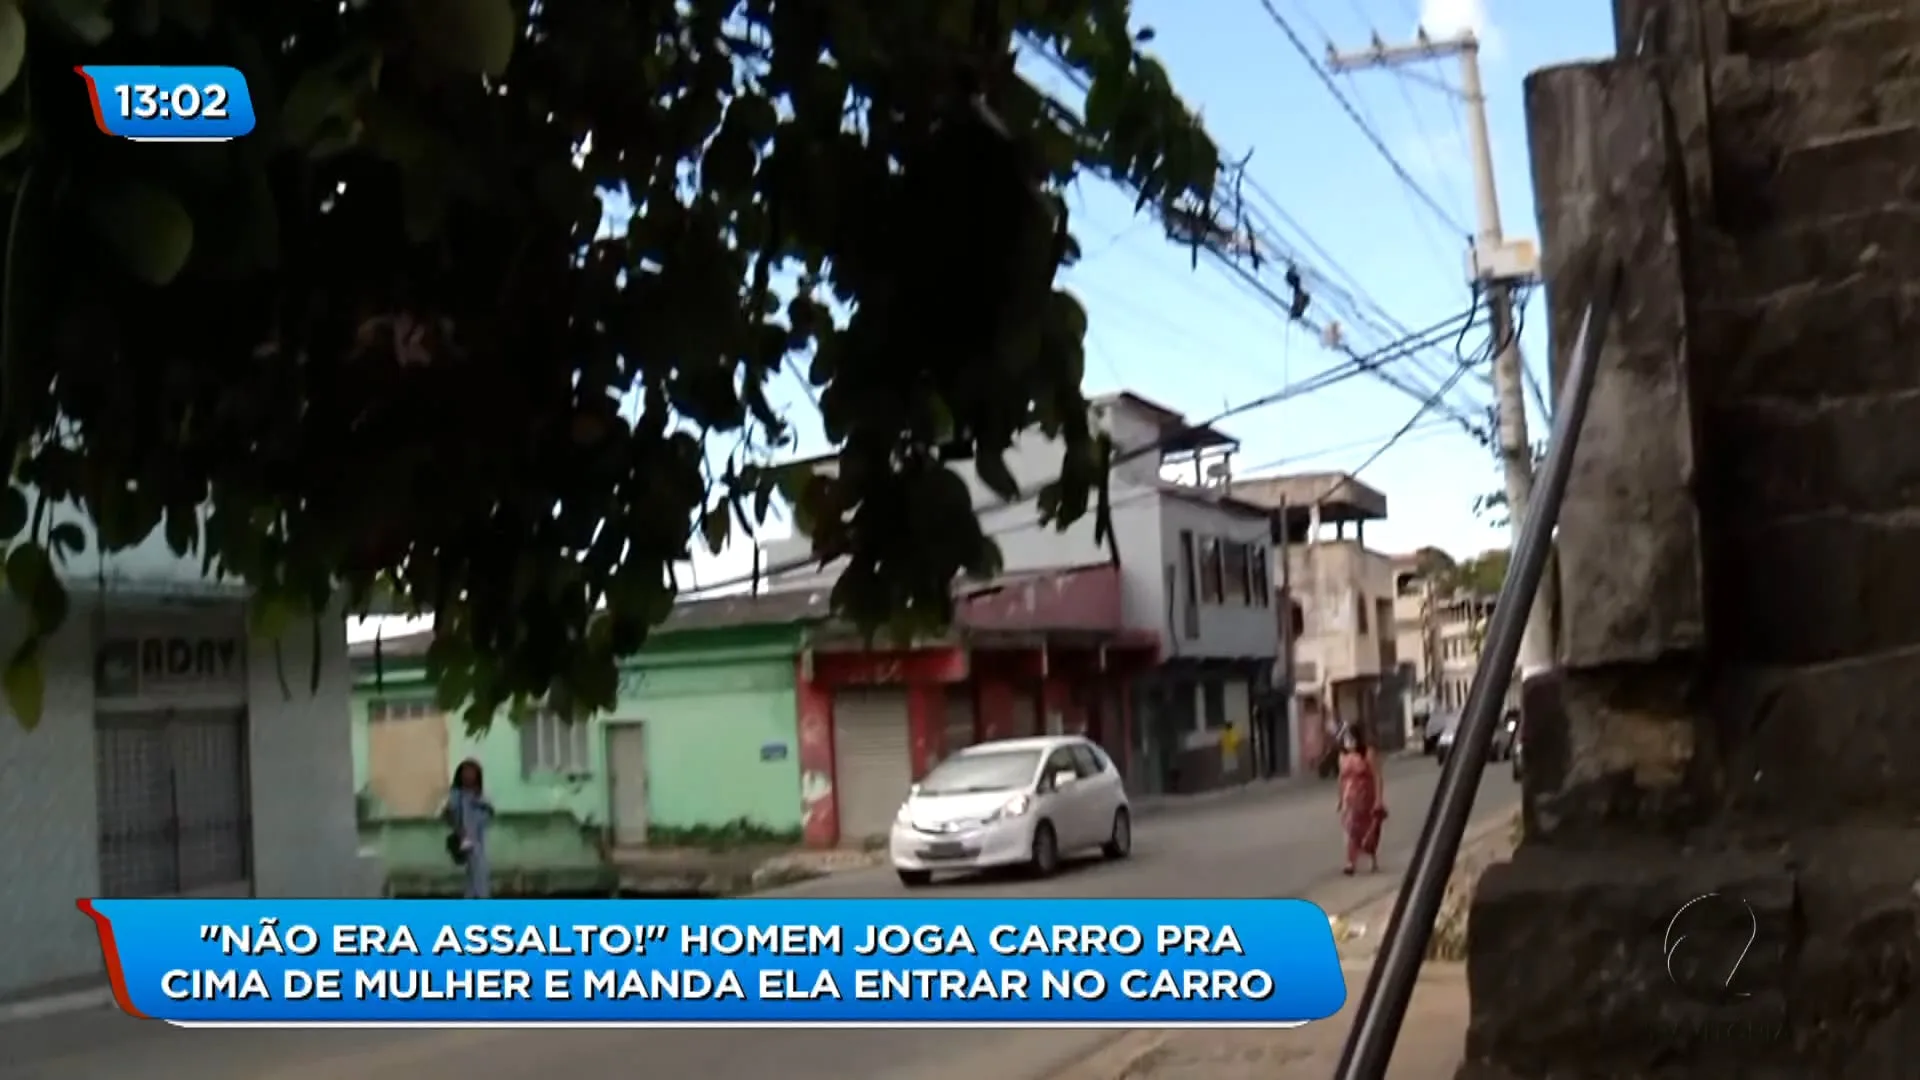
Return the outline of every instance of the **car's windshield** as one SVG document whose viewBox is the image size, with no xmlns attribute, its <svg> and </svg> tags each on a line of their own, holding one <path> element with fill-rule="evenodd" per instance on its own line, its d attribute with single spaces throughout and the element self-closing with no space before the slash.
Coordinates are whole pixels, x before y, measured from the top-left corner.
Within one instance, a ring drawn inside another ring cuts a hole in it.
<svg viewBox="0 0 1920 1080">
<path fill-rule="evenodd" d="M 1031 784 L 1040 759 L 1040 752 L 1035 750 L 975 751 L 949 757 L 928 774 L 919 785 L 919 793 L 929 795 L 944 795 L 986 793 L 1019 789 Z"/>
</svg>

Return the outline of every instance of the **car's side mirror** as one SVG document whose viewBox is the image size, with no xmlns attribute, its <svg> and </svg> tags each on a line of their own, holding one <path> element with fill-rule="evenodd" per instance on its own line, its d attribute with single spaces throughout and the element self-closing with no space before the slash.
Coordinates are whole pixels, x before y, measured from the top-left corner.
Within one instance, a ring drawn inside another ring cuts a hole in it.
<svg viewBox="0 0 1920 1080">
<path fill-rule="evenodd" d="M 1076 773 L 1070 770 L 1062 770 L 1054 773 L 1052 777 L 1052 786 L 1054 790 L 1059 790 L 1071 785 L 1078 779 Z"/>
</svg>

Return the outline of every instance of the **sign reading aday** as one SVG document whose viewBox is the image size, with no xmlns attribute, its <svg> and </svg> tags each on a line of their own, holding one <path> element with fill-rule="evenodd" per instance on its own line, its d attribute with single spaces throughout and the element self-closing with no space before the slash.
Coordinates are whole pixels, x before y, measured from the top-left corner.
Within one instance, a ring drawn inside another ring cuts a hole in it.
<svg viewBox="0 0 1920 1080">
<path fill-rule="evenodd" d="M 233 637 L 180 634 L 109 640 L 100 647 L 96 667 L 98 692 L 110 696 L 124 696 L 139 692 L 201 686 L 230 684 L 244 678 L 244 655 L 240 639 Z"/>
</svg>

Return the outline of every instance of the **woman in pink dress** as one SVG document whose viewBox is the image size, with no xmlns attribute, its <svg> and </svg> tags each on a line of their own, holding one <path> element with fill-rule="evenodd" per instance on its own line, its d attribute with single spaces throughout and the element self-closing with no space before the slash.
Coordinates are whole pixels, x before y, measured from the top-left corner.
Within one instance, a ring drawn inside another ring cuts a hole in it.
<svg viewBox="0 0 1920 1080">
<path fill-rule="evenodd" d="M 1359 729 L 1349 726 L 1343 734 L 1338 766 L 1338 811 L 1346 837 L 1346 859 L 1343 874 L 1354 875 L 1360 856 L 1365 855 L 1370 861 L 1371 872 L 1379 870 L 1378 849 L 1382 823 L 1386 816 L 1383 784 L 1378 758 Z"/>
</svg>

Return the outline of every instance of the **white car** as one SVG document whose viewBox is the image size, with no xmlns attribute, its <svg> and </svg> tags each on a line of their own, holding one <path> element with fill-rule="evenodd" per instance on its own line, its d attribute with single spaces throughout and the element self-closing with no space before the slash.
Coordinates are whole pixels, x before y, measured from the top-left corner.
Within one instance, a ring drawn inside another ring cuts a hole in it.
<svg viewBox="0 0 1920 1080">
<path fill-rule="evenodd" d="M 1109 858 L 1124 858 L 1131 852 L 1131 810 L 1120 773 L 1105 752 L 1087 739 L 1073 735 L 996 741 L 972 746 L 948 757 L 911 788 L 890 832 L 890 858 L 902 883 L 910 888 L 927 885 L 937 871 L 967 872 L 1024 864 L 1041 877 L 1055 872 L 1063 856 L 1098 847 Z"/>
</svg>

